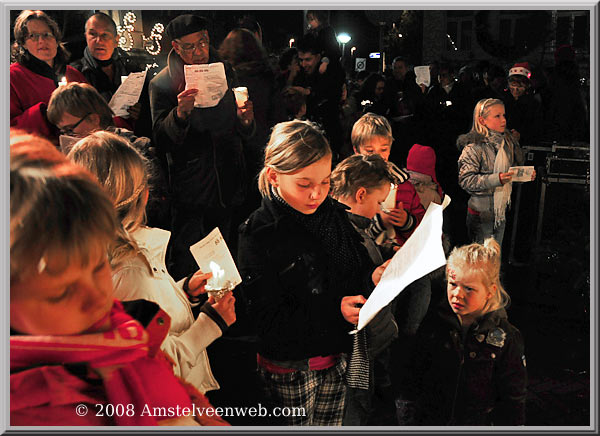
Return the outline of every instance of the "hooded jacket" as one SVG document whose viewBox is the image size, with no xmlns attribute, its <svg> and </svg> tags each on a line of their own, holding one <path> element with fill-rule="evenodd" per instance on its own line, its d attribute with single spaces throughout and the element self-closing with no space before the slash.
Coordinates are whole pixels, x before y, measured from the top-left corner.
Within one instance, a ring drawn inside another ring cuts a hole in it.
<svg viewBox="0 0 600 436">
<path fill-rule="evenodd" d="M 225 64 L 228 90 L 216 106 L 207 108 L 194 108 L 187 121 L 177 118 L 177 95 L 185 89 L 184 63 L 175 51 L 171 50 L 168 56 L 167 66 L 150 82 L 150 103 L 152 115 L 154 140 L 163 153 L 168 153 L 172 161 L 171 170 L 171 180 L 175 202 L 192 209 L 200 207 L 225 207 L 241 204 L 244 196 L 243 187 L 245 168 L 242 150 L 242 135 L 253 133 L 242 127 L 237 117 L 237 108 L 232 90 L 237 84 L 237 78 L 229 64 Z M 211 51 L 209 63 L 220 62 Z"/>
<path fill-rule="evenodd" d="M 493 219 L 494 213 L 493 195 L 496 187 L 502 186 L 498 173 L 494 173 L 494 165 L 497 152 L 494 145 L 490 143 L 486 137 L 476 132 L 471 132 L 458 136 L 457 145 L 461 152 L 458 162 L 458 178 L 459 184 L 470 196 L 468 203 L 468 207 L 482 215 L 482 219 Z M 509 144 L 505 141 L 510 166 L 517 165 L 523 161 L 523 155 L 518 143 L 513 142 Z"/>
</svg>

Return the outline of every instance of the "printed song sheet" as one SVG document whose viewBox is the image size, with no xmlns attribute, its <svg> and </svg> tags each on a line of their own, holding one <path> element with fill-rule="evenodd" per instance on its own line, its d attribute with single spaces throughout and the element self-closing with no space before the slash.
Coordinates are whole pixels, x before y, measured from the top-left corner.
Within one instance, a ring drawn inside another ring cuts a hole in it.
<svg viewBox="0 0 600 436">
<path fill-rule="evenodd" d="M 186 89 L 194 88 L 198 89 L 195 99 L 195 107 L 206 108 L 216 106 L 224 96 L 228 89 L 224 66 L 220 61 L 216 63 L 196 65 L 185 65 L 184 70 L 186 85 Z"/>
<path fill-rule="evenodd" d="M 411 283 L 440 267 L 446 264 L 446 260 L 442 245 L 442 234 L 443 210 L 450 202 L 450 197 L 446 194 L 442 206 L 431 202 L 422 221 L 415 231 L 395 255 L 385 270 L 379 283 L 359 312 L 359 320 L 356 332 L 365 327 L 381 309 L 388 305 L 393 299 Z"/>
<path fill-rule="evenodd" d="M 530 182 L 534 171 L 534 166 L 517 166 L 515 167 L 510 167 L 508 171 L 513 173 L 512 182 Z"/>
<path fill-rule="evenodd" d="M 415 66 L 414 68 L 414 72 L 416 76 L 416 82 L 418 85 L 423 84 L 427 87 L 429 87 L 431 82 L 430 74 L 430 70 L 429 66 Z"/>
<path fill-rule="evenodd" d="M 124 118 L 128 118 L 129 114 L 127 110 L 129 107 L 134 105 L 138 102 L 145 82 L 147 71 L 135 72 L 129 74 L 119 87 L 109 102 L 109 106 L 113 111 L 115 115 Z"/>
<path fill-rule="evenodd" d="M 210 262 L 214 262 L 220 266 L 224 271 L 223 281 L 230 281 L 233 286 L 236 286 L 243 281 L 236 266 L 229 249 L 218 227 L 212 231 L 203 239 L 190 247 L 191 253 L 202 271 L 205 272 L 211 272 Z"/>
</svg>

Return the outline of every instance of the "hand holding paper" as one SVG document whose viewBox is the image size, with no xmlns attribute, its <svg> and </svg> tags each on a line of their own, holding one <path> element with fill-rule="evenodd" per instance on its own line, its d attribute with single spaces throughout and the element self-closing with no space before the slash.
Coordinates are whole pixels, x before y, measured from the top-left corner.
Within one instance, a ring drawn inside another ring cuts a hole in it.
<svg viewBox="0 0 600 436">
<path fill-rule="evenodd" d="M 517 166 L 515 167 L 510 167 L 508 171 L 513 173 L 512 180 L 514 182 L 527 182 L 531 181 L 535 179 L 535 171 L 534 166 Z"/>
</svg>

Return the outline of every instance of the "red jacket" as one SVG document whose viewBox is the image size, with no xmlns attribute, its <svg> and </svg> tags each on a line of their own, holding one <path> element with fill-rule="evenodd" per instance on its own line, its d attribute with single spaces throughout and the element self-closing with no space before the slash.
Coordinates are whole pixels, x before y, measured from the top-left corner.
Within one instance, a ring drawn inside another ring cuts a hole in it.
<svg viewBox="0 0 600 436">
<path fill-rule="evenodd" d="M 41 135 L 57 143 L 57 129 L 49 123 L 46 117 L 46 110 L 51 94 L 56 88 L 54 80 L 35 73 L 19 63 L 12 63 L 10 67 L 10 126 Z M 67 82 L 87 82 L 84 76 L 74 68 L 67 66 L 65 75 Z"/>
<path fill-rule="evenodd" d="M 170 326 L 170 317 L 160 308 L 145 327 L 124 312 L 121 303 L 116 301 L 110 314 L 112 330 L 94 333 L 93 328 L 79 335 L 65 336 L 31 336 L 11 335 L 10 342 L 11 373 L 10 378 L 10 425 L 15 426 L 42 426 L 65 425 L 77 426 L 100 425 L 125 425 L 129 426 L 156 425 L 167 419 L 170 425 L 189 425 L 186 416 L 200 425 L 228 425 L 222 418 L 210 415 L 212 408 L 207 399 L 192 386 L 176 378 L 172 370 L 172 364 L 159 348 Z M 207 416 L 200 414 L 208 409 Z"/>
<path fill-rule="evenodd" d="M 415 226 L 410 231 L 402 233 L 397 232 L 396 239 L 399 244 L 403 245 L 423 219 L 424 215 L 426 211 L 421 202 L 419 195 L 410 180 L 398 185 L 396 197 L 396 207 L 398 207 L 399 202 L 403 202 L 403 208 L 412 214 L 417 221 Z M 443 192 L 437 180 L 435 171 L 436 159 L 435 151 L 431 147 L 415 144 L 410 149 L 407 159 L 407 166 L 406 170 L 409 172 L 415 172 L 430 176 L 436 184 L 439 195 L 443 198 Z"/>
</svg>

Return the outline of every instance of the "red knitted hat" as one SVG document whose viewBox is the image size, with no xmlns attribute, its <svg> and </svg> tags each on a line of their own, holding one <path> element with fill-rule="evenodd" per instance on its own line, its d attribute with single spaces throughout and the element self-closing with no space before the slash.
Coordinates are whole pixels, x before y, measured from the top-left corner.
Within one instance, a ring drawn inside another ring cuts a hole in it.
<svg viewBox="0 0 600 436">
<path fill-rule="evenodd" d="M 418 144 L 414 144 L 409 151 L 407 158 L 407 170 L 431 176 L 434 182 L 438 183 L 437 181 L 435 168 L 436 164 L 436 155 L 434 149 L 428 146 Z"/>
<path fill-rule="evenodd" d="M 528 79 L 532 78 L 531 77 L 531 69 L 528 62 L 524 62 L 520 63 L 516 63 L 509 71 L 508 77 L 510 78 L 511 76 L 516 75 L 520 75 L 525 77 Z"/>
</svg>

